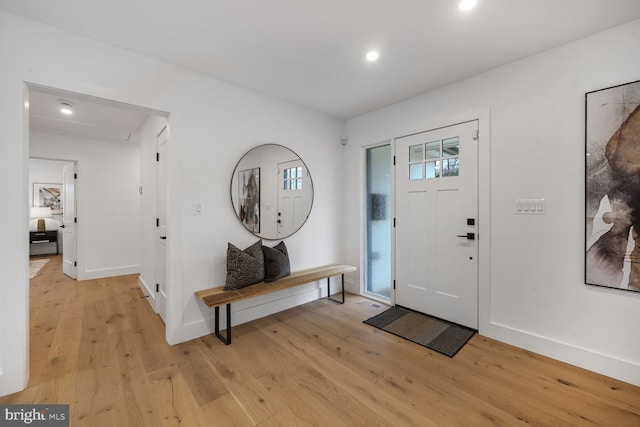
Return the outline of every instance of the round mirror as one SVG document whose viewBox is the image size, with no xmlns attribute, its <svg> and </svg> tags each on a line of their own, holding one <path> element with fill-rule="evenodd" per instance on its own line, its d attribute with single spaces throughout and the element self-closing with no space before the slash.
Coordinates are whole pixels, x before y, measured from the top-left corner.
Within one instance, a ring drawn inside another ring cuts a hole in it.
<svg viewBox="0 0 640 427">
<path fill-rule="evenodd" d="M 232 176 L 230 189 L 232 205 L 236 216 L 247 230 L 259 237 L 272 240 L 285 238 L 293 234 L 304 224 L 310 213 L 313 201 L 313 186 L 311 177 L 305 163 L 291 150 L 278 144 L 266 144 L 255 147 L 242 157 L 236 166 Z"/>
</svg>

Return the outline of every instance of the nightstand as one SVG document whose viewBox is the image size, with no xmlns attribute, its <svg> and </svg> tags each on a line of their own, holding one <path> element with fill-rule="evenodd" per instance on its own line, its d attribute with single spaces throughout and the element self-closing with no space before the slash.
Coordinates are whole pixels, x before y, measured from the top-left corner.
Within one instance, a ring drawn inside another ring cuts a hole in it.
<svg viewBox="0 0 640 427">
<path fill-rule="evenodd" d="M 30 231 L 30 252 L 33 247 L 37 247 L 33 245 L 39 245 L 51 243 L 55 243 L 56 247 L 55 250 L 55 254 L 57 254 L 59 250 L 58 237 L 58 230 L 52 230 L 50 231 Z"/>
</svg>

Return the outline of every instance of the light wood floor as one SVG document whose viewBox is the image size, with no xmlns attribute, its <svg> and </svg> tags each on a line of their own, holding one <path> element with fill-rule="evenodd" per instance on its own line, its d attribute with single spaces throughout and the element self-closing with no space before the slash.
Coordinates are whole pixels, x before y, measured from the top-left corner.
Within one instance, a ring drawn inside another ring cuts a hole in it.
<svg viewBox="0 0 640 427">
<path fill-rule="evenodd" d="M 31 378 L 27 390 L 0 399 L 0 403 L 70 403 L 71 426 L 252 426 L 374 426 L 378 425 L 405 426 L 640 426 L 640 388 L 623 383 L 476 335 L 453 359 L 408 342 L 361 323 L 384 308 L 362 297 L 351 295 L 344 306 L 321 300 L 234 328 L 233 344 L 227 347 L 211 336 L 170 347 L 163 339 L 164 326 L 138 290 L 136 275 L 75 283 L 61 274 L 60 258 L 54 258 L 31 283 Z"/>
</svg>

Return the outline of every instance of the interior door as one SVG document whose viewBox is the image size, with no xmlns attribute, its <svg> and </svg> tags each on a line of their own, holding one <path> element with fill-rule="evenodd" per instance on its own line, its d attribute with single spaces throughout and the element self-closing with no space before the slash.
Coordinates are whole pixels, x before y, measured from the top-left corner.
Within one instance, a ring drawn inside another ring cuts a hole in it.
<svg viewBox="0 0 640 427">
<path fill-rule="evenodd" d="M 156 267 L 156 311 L 166 324 L 166 270 L 167 248 L 167 185 L 167 162 L 168 140 L 168 132 L 165 126 L 157 138 L 157 208 L 156 250 L 156 255 L 155 259 Z"/>
<path fill-rule="evenodd" d="M 311 198 L 308 172 L 304 164 L 301 160 L 295 160 L 287 162 L 278 163 L 278 216 L 277 220 L 278 228 L 278 237 L 283 238 L 291 235 L 302 226 L 306 220 L 310 208 Z"/>
<path fill-rule="evenodd" d="M 476 329 L 478 325 L 478 251 L 477 236 L 478 188 L 478 121 L 471 121 L 396 139 L 396 304 Z"/>
<path fill-rule="evenodd" d="M 76 185 L 75 163 L 63 166 L 63 200 L 62 231 L 63 265 L 63 273 L 73 279 L 77 279 L 77 266 L 76 229 Z"/>
</svg>

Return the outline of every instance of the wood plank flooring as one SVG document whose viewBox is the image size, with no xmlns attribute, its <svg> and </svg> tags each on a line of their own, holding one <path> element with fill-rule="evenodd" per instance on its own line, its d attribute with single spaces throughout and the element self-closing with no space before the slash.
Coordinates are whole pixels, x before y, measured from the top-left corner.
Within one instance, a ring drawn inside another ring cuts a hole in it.
<svg viewBox="0 0 640 427">
<path fill-rule="evenodd" d="M 0 399 L 0 403 L 70 403 L 71 426 L 470 426 L 640 426 L 640 388 L 593 373 L 477 335 L 452 359 L 361 323 L 385 308 L 360 296 L 348 295 L 345 305 L 320 300 L 234 328 L 232 346 L 225 346 L 212 335 L 171 347 L 164 341 L 164 325 L 142 296 L 135 275 L 81 282 L 70 280 L 61 273 L 60 257 L 54 257 L 31 282 L 31 377 L 27 390 Z"/>
</svg>

